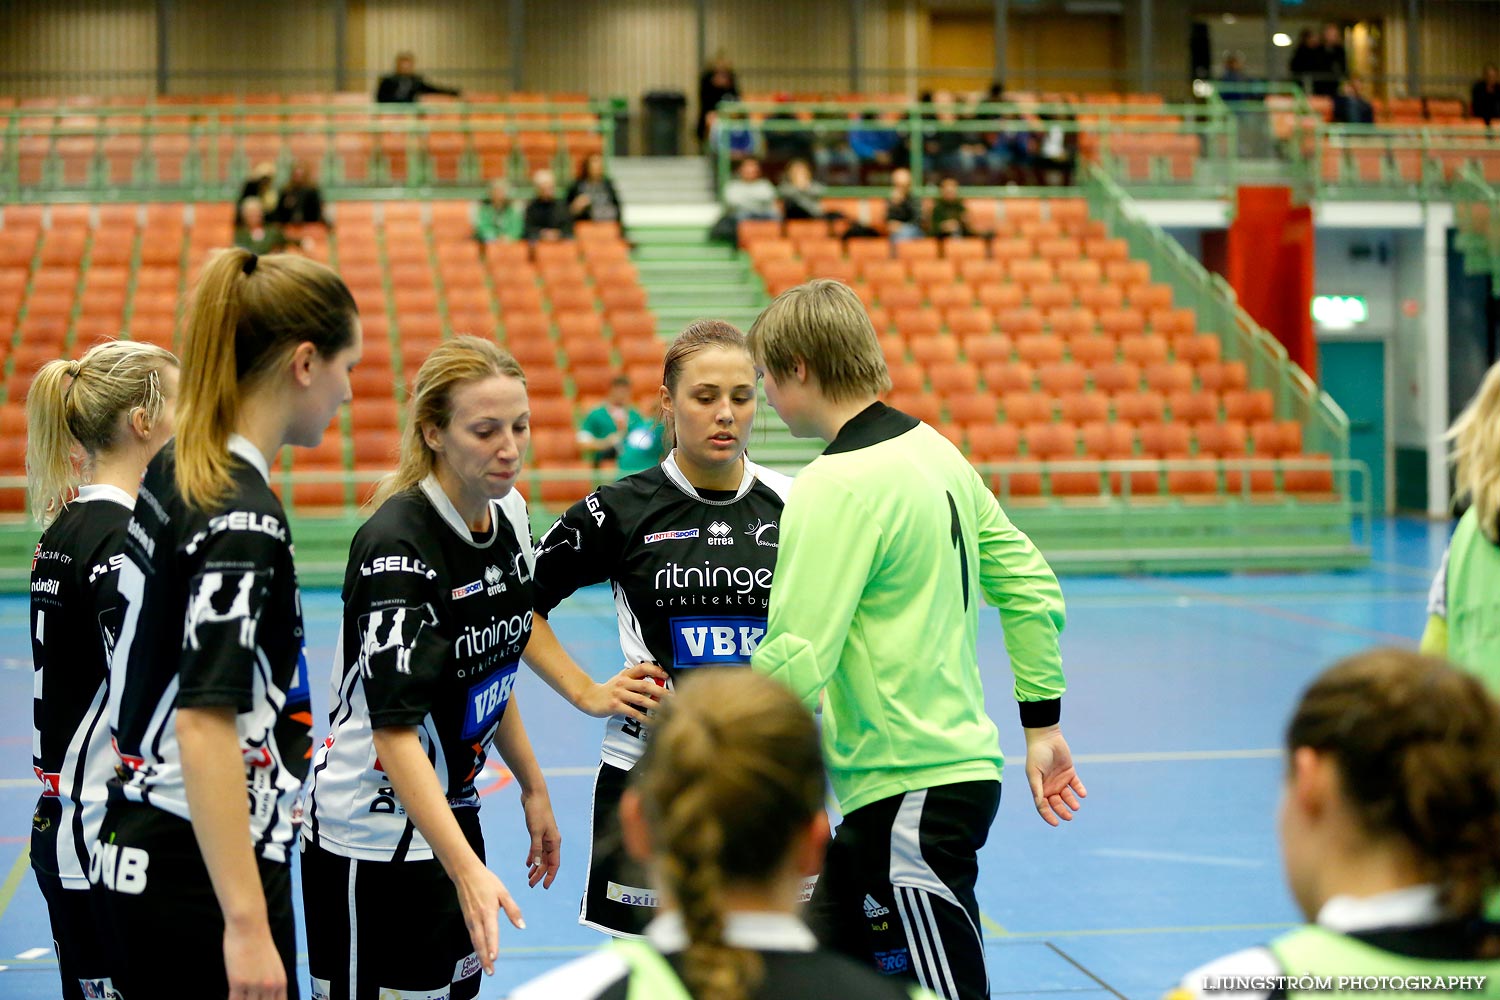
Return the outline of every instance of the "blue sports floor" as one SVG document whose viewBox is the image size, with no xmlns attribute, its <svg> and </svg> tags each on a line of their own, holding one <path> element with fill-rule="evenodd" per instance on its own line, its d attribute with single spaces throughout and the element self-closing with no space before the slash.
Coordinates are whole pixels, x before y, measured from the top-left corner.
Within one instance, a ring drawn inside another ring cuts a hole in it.
<svg viewBox="0 0 1500 1000">
<path fill-rule="evenodd" d="M 1036 816 L 1017 768 L 981 862 L 980 897 L 994 996 L 1154 1000 L 1187 969 L 1229 951 L 1262 941 L 1298 918 L 1282 882 L 1274 830 L 1282 727 L 1300 689 L 1321 668 L 1347 654 L 1375 644 L 1413 644 L 1423 628 L 1426 590 L 1446 542 L 1448 526 L 1399 519 L 1374 525 L 1375 561 L 1367 571 L 1330 574 L 1064 579 L 1069 615 L 1063 648 L 1070 687 L 1062 721 L 1090 795 L 1078 819 L 1054 831 Z M 548 778 L 563 837 L 563 870 L 550 892 L 524 888 L 526 841 L 514 785 L 495 787 L 483 811 L 491 867 L 515 890 L 529 925 L 524 933 L 502 924 L 501 963 L 481 996 L 502 998 L 509 988 L 600 943 L 601 938 L 575 923 L 587 849 L 587 810 L 603 722 L 581 716 L 523 669 L 519 703 Z M 38 786 L 29 770 L 31 672 L 24 597 L 0 599 L 0 976 L 0 999 L 56 998 L 58 983 L 46 917 L 24 853 Z M 575 596 L 552 620 L 577 658 L 601 678 L 619 668 L 613 606 L 602 589 Z M 1023 746 L 995 613 L 982 617 L 982 662 L 1004 749 L 1019 756 Z M 306 600 L 315 703 L 321 716 L 339 606 L 336 593 L 319 592 Z M 391 911 L 392 931 L 415 917 L 397 908 Z M 129 933 L 164 940 L 161 928 L 133 928 Z"/>
</svg>

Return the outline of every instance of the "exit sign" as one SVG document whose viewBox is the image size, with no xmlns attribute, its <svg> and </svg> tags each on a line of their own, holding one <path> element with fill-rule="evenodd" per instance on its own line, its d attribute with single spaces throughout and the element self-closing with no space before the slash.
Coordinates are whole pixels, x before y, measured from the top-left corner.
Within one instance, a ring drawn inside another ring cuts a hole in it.
<svg viewBox="0 0 1500 1000">
<path fill-rule="evenodd" d="M 1359 296 L 1318 295 L 1313 297 L 1311 307 L 1312 317 L 1319 326 L 1331 330 L 1347 330 L 1367 322 L 1369 314 L 1365 297 Z"/>
</svg>

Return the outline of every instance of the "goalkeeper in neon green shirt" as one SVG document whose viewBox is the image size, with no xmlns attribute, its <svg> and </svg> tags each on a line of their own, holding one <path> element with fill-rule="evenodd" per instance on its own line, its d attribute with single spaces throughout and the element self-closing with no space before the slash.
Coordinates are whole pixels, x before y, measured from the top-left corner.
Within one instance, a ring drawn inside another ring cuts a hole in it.
<svg viewBox="0 0 1500 1000">
<path fill-rule="evenodd" d="M 1012 525 L 967 459 L 936 430 L 878 401 L 891 384 L 874 330 L 853 290 L 835 281 L 816 280 L 785 292 L 759 317 L 747 337 L 769 401 L 796 436 L 828 440 L 828 448 L 796 478 L 784 510 L 766 634 L 753 657 L 753 668 L 785 683 L 809 707 L 823 699 L 823 753 L 842 816 L 813 900 L 813 918 L 827 944 L 888 973 L 915 979 L 941 997 L 966 1000 L 989 997 L 976 897 L 977 857 L 998 809 L 1003 761 L 996 726 L 986 713 L 976 651 L 980 600 L 999 608 L 1027 742 L 1026 774 L 1038 814 L 1051 825 L 1071 819 L 1085 793 L 1059 725 L 1063 678 L 1058 640 L 1065 619 L 1056 577 L 1030 540 Z"/>
</svg>

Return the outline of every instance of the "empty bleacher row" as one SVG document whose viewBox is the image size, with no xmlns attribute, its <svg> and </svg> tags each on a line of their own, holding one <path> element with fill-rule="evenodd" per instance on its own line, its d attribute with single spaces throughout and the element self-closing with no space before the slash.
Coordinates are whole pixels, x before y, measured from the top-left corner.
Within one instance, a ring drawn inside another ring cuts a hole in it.
<svg viewBox="0 0 1500 1000">
<path fill-rule="evenodd" d="M 935 425 L 978 463 L 1018 463 L 1029 468 L 996 473 L 993 484 L 1002 496 L 1202 496 L 1326 496 L 1335 489 L 1327 455 L 1303 455 L 1303 425 L 1279 417 L 1271 390 L 1249 385 L 1245 363 L 1226 359 L 1220 336 L 1200 330 L 1194 310 L 1174 307 L 1171 287 L 1152 282 L 1147 264 L 1130 258 L 1126 242 L 1106 236 L 1081 199 L 1010 199 L 985 207 L 997 222 L 993 239 L 908 240 L 834 239 L 815 222 L 742 223 L 741 241 L 771 295 L 810 277 L 831 277 L 850 284 L 866 305 L 891 371 L 891 404 Z M 1088 461 L 1201 461 L 1201 465 L 1112 470 L 1075 466 Z"/>
<path fill-rule="evenodd" d="M 527 372 L 532 402 L 534 467 L 580 471 L 568 479 L 543 478 L 534 492 L 554 507 L 583 496 L 591 481 L 579 458 L 575 428 L 581 408 L 602 398 L 616 372 L 625 371 L 643 405 L 654 406 L 664 348 L 617 225 L 580 223 L 576 241 L 494 246 L 485 256 L 472 238 L 468 202 L 341 203 L 338 230 L 309 232 L 309 253 L 339 270 L 359 305 L 364 337 L 364 359 L 352 377 L 355 400 L 317 449 L 290 451 L 282 463 L 299 475 L 289 494 L 294 509 L 344 507 L 367 497 L 373 478 L 396 462 L 404 390 L 431 348 L 459 332 L 493 337 L 513 351 Z M 230 208 L 217 204 L 6 207 L 0 237 L 0 359 L 5 375 L 0 410 L 0 475 L 24 475 L 24 398 L 36 369 L 55 357 L 76 356 L 103 337 L 122 335 L 173 347 L 191 290 L 209 252 L 230 242 Z M 0 490 L 0 510 L 22 510 L 21 490 Z M 358 487 L 345 485 L 350 471 L 360 474 Z"/>
<path fill-rule="evenodd" d="M 0 164 L 13 163 L 19 186 L 118 187 L 230 183 L 242 180 L 254 163 L 304 161 L 319 169 L 326 183 L 335 185 L 475 183 L 479 180 L 554 166 L 565 168 L 605 149 L 599 114 L 582 94 L 469 94 L 463 102 L 437 97 L 418 105 L 374 105 L 365 94 L 311 94 L 287 95 L 194 95 L 154 99 L 109 98 L 90 103 L 72 99 L 0 99 L 0 110 L 9 127 L 0 127 Z"/>
</svg>

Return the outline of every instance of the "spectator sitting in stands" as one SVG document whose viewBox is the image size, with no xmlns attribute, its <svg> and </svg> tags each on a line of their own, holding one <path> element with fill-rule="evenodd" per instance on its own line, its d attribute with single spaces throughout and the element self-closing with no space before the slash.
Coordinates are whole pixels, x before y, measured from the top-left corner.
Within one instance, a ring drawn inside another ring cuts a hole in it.
<svg viewBox="0 0 1500 1000">
<path fill-rule="evenodd" d="M 438 94 L 458 97 L 460 93 L 457 89 L 445 88 L 431 84 L 415 72 L 415 59 L 411 52 L 401 52 L 396 56 L 394 73 L 381 77 L 377 88 L 376 101 L 382 103 L 415 103 L 423 94 Z"/>
<path fill-rule="evenodd" d="M 281 251 L 291 244 L 279 226 L 266 223 L 264 209 L 259 199 L 252 197 L 243 200 L 239 207 L 240 222 L 235 229 L 234 244 L 238 247 L 260 255 Z"/>
<path fill-rule="evenodd" d="M 910 169 L 898 168 L 891 173 L 892 190 L 886 201 L 885 215 L 891 240 L 895 242 L 923 237 L 924 233 L 921 223 L 921 205 L 912 193 Z"/>
<path fill-rule="evenodd" d="M 939 196 L 931 205 L 928 231 L 933 235 L 940 238 L 973 235 L 966 221 L 966 207 L 961 197 L 958 180 L 951 176 L 944 176 L 940 182 Z"/>
<path fill-rule="evenodd" d="M 1364 96 L 1360 79 L 1356 77 L 1350 77 L 1341 85 L 1339 95 L 1334 102 L 1334 121 L 1342 123 L 1365 124 L 1374 124 L 1374 111 L 1371 102 Z"/>
<path fill-rule="evenodd" d="M 1245 74 L 1243 57 L 1239 52 L 1232 51 L 1225 53 L 1223 67 L 1219 76 L 1217 92 L 1221 99 L 1229 103 L 1257 101 L 1257 95 L 1234 85 L 1250 82 L 1249 77 Z"/>
<path fill-rule="evenodd" d="M 573 221 L 621 222 L 623 211 L 617 191 L 611 180 L 606 176 L 604 159 L 601 153 L 592 153 L 585 159 L 574 182 L 568 191 L 566 197 Z"/>
<path fill-rule="evenodd" d="M 273 214 L 278 202 L 278 195 L 274 185 L 276 167 L 271 161 L 263 161 L 255 165 L 249 178 L 245 181 L 236 204 L 235 223 L 236 227 L 242 223 L 240 208 L 246 199 L 254 199 L 261 204 L 264 215 Z"/>
<path fill-rule="evenodd" d="M 556 197 L 555 175 L 549 169 L 537 170 L 532 179 L 534 191 L 533 198 L 526 207 L 524 221 L 524 238 L 530 242 L 559 240 L 572 237 L 572 219 L 566 203 Z"/>
<path fill-rule="evenodd" d="M 776 189 L 762 175 L 759 161 L 749 156 L 739 162 L 736 174 L 724 185 L 722 193 L 724 213 L 710 230 L 709 239 L 723 242 L 736 242 L 738 223 L 745 220 L 756 219 L 768 220 L 781 218 Z"/>
<path fill-rule="evenodd" d="M 268 217 L 271 221 L 285 225 L 324 224 L 320 187 L 312 180 L 308 166 L 299 160 L 293 166 L 287 186 L 280 192 L 275 208 Z"/>
<path fill-rule="evenodd" d="M 631 406 L 630 382 L 627 376 L 617 375 L 613 380 L 606 400 L 586 415 L 577 437 L 580 449 L 596 468 L 619 457 L 621 448 L 629 434 L 651 423 Z"/>
<path fill-rule="evenodd" d="M 1076 163 L 1078 136 L 1077 131 L 1065 127 L 1064 123 L 1073 121 L 1070 115 L 1041 114 L 1042 130 L 1033 137 L 1036 152 L 1031 159 L 1037 185 L 1070 185 Z"/>
<path fill-rule="evenodd" d="M 828 179 L 832 176 L 853 177 L 857 182 L 861 159 L 852 147 L 853 131 L 845 132 L 821 133 L 816 139 L 813 149 L 813 160 L 818 176 Z M 860 117 L 858 113 L 851 113 L 847 119 L 852 123 L 857 123 Z"/>
<path fill-rule="evenodd" d="M 976 158 L 972 151 L 972 135 L 960 128 L 954 128 L 960 124 L 953 93 L 943 90 L 932 94 L 933 111 L 931 117 L 933 125 L 924 131 L 924 170 L 933 173 L 969 172 L 975 166 Z"/>
<path fill-rule="evenodd" d="M 745 158 L 739 165 L 736 176 L 725 185 L 723 197 L 727 213 L 737 221 L 748 219 L 775 219 L 780 217 L 776 190 L 769 181 L 762 176 L 760 163 L 753 158 Z"/>
<path fill-rule="evenodd" d="M 897 157 L 901 144 L 901 137 L 896 131 L 872 123 L 880 122 L 880 116 L 873 112 L 866 112 L 862 117 L 863 121 L 872 124 L 852 130 L 849 134 L 849 147 L 861 165 L 885 168 L 899 165 Z"/>
<path fill-rule="evenodd" d="M 813 160 L 815 141 L 812 129 L 802 127 L 769 129 L 765 131 L 763 140 L 767 159 L 773 164 L 788 163 L 795 159 Z M 811 121 L 811 112 L 794 113 L 783 111 L 769 116 L 768 121 L 782 123 L 807 123 Z"/>
<path fill-rule="evenodd" d="M 823 186 L 815 181 L 810 167 L 806 160 L 796 159 L 788 164 L 783 180 L 777 190 L 782 202 L 784 219 L 817 219 L 825 217 L 822 207 Z"/>
<path fill-rule="evenodd" d="M 1488 127 L 1496 118 L 1500 118 L 1500 68 L 1491 63 L 1485 67 L 1482 78 L 1474 83 L 1471 92 L 1471 101 L 1470 112 L 1473 117 L 1483 120 Z"/>
<path fill-rule="evenodd" d="M 525 220 L 522 209 L 510 197 L 508 183 L 502 178 L 495 178 L 489 184 L 487 197 L 477 203 L 475 211 L 475 238 L 483 244 L 521 239 L 525 231 Z"/>
</svg>

